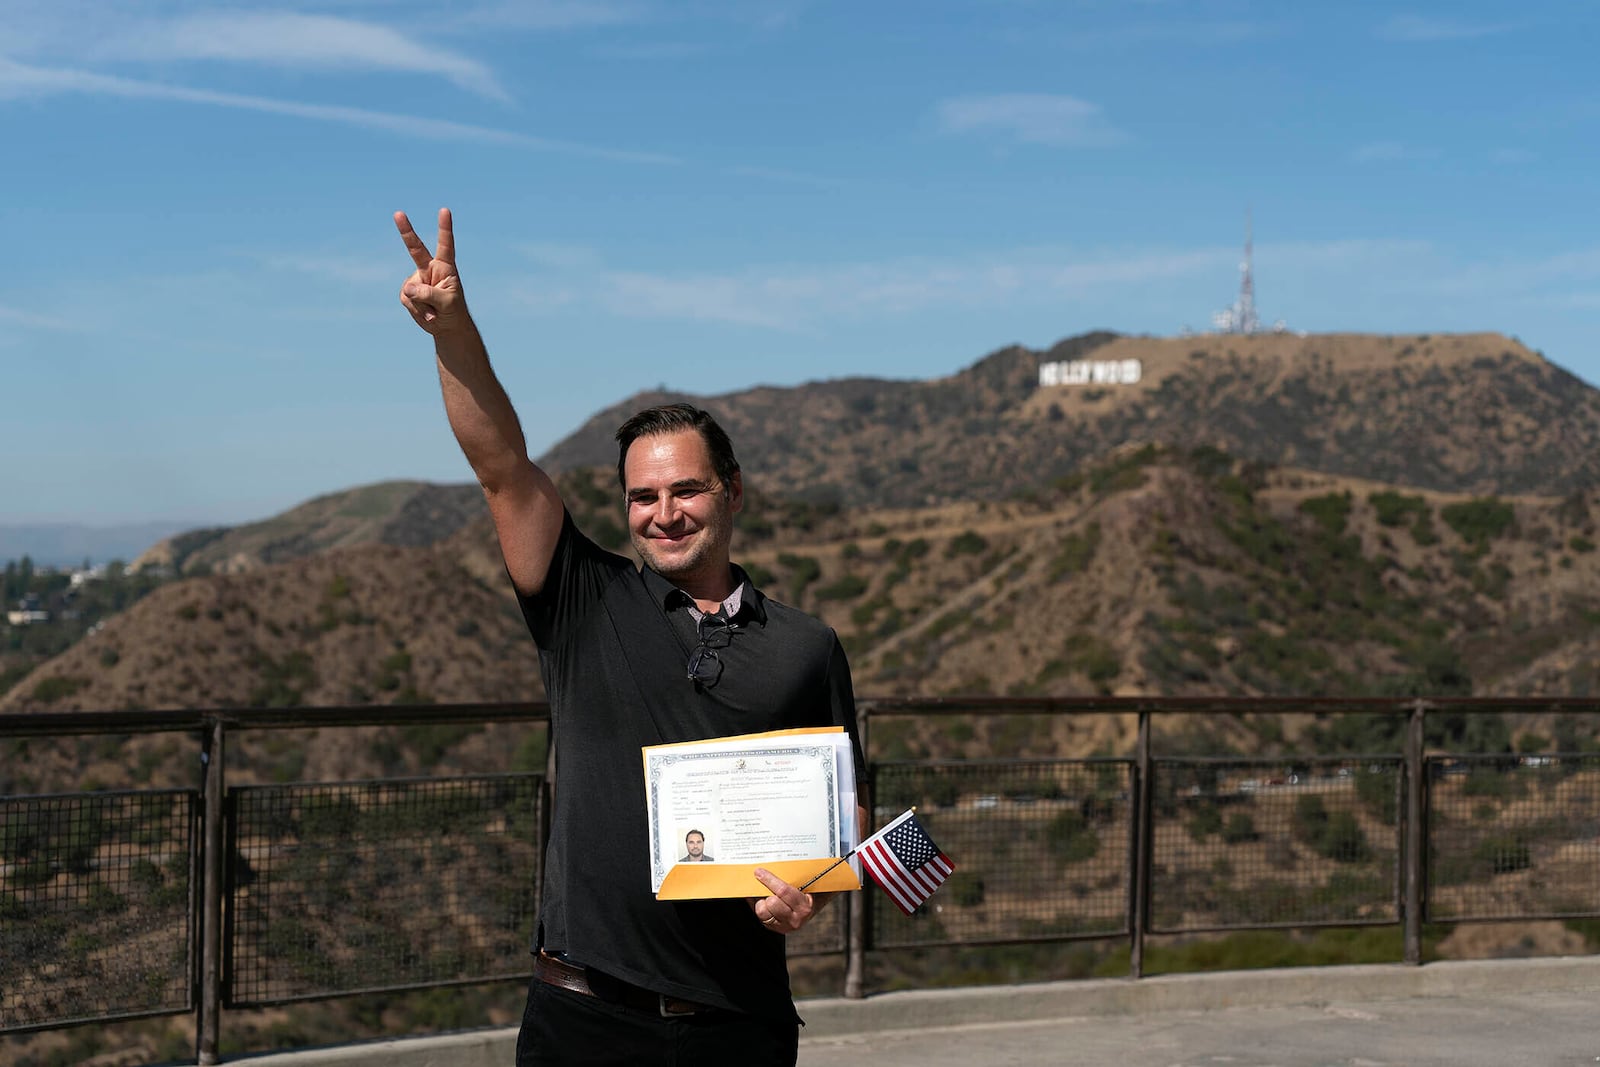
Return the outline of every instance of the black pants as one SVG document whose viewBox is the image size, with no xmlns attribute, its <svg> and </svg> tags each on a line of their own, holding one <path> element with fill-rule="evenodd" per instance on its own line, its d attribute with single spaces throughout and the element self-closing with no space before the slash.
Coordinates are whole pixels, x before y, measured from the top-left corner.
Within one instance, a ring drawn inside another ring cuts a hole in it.
<svg viewBox="0 0 1600 1067">
<path fill-rule="evenodd" d="M 517 1045 L 516 1067 L 639 1067 L 646 1064 L 656 1067 L 793 1067 L 797 1059 L 798 1023 L 781 1024 L 729 1012 L 713 1012 L 668 1018 L 556 987 L 534 979 L 531 984 Z"/>
</svg>

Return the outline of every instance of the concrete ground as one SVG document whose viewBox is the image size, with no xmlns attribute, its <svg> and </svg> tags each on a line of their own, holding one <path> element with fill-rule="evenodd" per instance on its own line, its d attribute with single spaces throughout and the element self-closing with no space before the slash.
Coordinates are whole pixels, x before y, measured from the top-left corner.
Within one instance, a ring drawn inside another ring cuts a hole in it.
<svg viewBox="0 0 1600 1067">
<path fill-rule="evenodd" d="M 919 991 L 857 1001 L 815 1002 L 802 1042 L 800 1067 L 842 1067 L 870 1063 L 877 1067 L 949 1067 L 973 1065 L 1160 1067 L 1371 1067 L 1569 1065 L 1600 1063 L 1600 956 L 1532 960 L 1441 962 L 1414 969 L 1394 965 L 1295 969 L 1044 984 L 985 990 Z"/>
<path fill-rule="evenodd" d="M 1120 1017 L 1103 1016 L 1000 1023 L 970 1023 L 952 1027 L 806 1038 L 801 1047 L 800 1067 L 973 1067 L 977 1065 L 1161 1067 L 1507 1067 L 1514 1065 L 1593 1065 L 1600 1061 L 1600 995 L 1589 993 L 1534 993 L 1328 1002 L 1316 1006 L 1240 1007 L 1206 1011 L 1167 1011 Z"/>
<path fill-rule="evenodd" d="M 1403 1067 L 1570 1067 L 1600 1064 L 1600 956 L 1518 960 L 1434 962 L 1420 968 L 1395 965 L 1289 969 L 890 993 L 859 1000 L 804 1000 L 800 1067 L 986 1067 L 993 1064 L 1026 1067 Z M 247 1058 L 256 1067 L 510 1067 L 515 1032 L 484 1031 Z"/>
</svg>

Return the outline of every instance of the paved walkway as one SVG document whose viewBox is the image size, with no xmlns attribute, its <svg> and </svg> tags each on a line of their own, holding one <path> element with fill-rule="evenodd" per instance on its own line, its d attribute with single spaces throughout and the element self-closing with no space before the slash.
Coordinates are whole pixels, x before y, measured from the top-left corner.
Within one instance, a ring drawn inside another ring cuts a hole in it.
<svg viewBox="0 0 1600 1067">
<path fill-rule="evenodd" d="M 1269 970 L 890 993 L 859 1000 L 803 1000 L 799 1007 L 808 1024 L 801 1041 L 800 1067 L 1353 1067 L 1592 1067 L 1600 1063 L 1600 956 L 1523 960 L 1434 962 L 1421 967 L 1387 965 Z M 513 1061 L 514 1029 L 372 1043 L 245 1058 L 250 1067 L 504 1067 Z"/>
<path fill-rule="evenodd" d="M 1571 1065 L 1600 1063 L 1600 956 L 1557 959 L 1433 963 L 1419 969 L 1397 966 L 1314 968 L 1019 986 L 1001 990 L 919 991 L 857 1001 L 811 1002 L 800 1067 L 948 1067 L 976 1065 L 1158 1067 L 1367 1067 Z"/>
<path fill-rule="evenodd" d="M 1600 994 L 1589 992 L 1422 998 L 1390 1001 L 1332 1002 L 1316 1007 L 1236 1008 L 1202 1012 L 1161 1012 L 1135 1017 L 1086 1017 L 1027 1022 L 975 1023 L 945 1028 L 808 1038 L 803 1041 L 799 1067 L 948 1067 L 1113 1065 L 1117 1067 L 1471 1067 L 1519 1067 L 1523 1065 L 1587 1065 L 1600 1064 Z"/>
</svg>

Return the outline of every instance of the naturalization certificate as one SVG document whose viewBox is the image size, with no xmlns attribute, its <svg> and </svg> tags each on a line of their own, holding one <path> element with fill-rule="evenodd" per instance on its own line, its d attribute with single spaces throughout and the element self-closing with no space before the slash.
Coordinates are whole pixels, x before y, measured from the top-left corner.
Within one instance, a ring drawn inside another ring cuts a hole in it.
<svg viewBox="0 0 1600 1067">
<path fill-rule="evenodd" d="M 720 896 L 765 892 L 750 875 L 749 886 L 733 876 L 758 866 L 800 860 L 824 861 L 843 855 L 854 843 L 856 818 L 854 764 L 848 735 L 836 728 L 749 735 L 643 748 L 653 892 L 658 893 L 673 867 L 694 866 L 691 895 Z"/>
</svg>

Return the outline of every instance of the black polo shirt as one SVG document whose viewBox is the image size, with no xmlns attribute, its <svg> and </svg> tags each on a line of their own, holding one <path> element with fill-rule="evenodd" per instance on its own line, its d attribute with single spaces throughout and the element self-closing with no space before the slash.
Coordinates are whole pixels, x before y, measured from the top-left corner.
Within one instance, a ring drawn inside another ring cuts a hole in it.
<svg viewBox="0 0 1600 1067">
<path fill-rule="evenodd" d="M 764 929 L 744 900 L 657 902 L 652 891 L 641 747 L 794 727 L 843 726 L 856 741 L 856 718 L 848 662 L 833 630 L 809 615 L 764 597 L 736 567 L 745 588 L 730 645 L 716 650 L 724 669 L 711 687 L 689 680 L 686 667 L 697 640 L 688 597 L 659 574 L 598 547 L 567 516 L 541 593 L 519 600 L 538 649 L 550 703 L 558 784 L 546 857 L 540 922 L 542 945 L 580 963 L 652 990 L 776 1019 L 794 1019 L 782 936 Z"/>
</svg>

